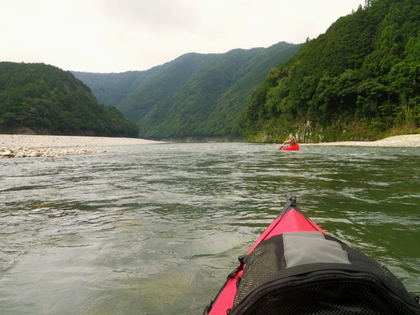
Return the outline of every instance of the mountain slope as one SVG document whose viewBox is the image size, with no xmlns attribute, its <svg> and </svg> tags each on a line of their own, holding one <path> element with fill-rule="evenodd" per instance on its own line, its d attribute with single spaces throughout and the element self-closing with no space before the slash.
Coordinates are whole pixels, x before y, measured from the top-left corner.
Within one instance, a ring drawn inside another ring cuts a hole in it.
<svg viewBox="0 0 420 315">
<path fill-rule="evenodd" d="M 129 121 L 114 107 L 106 107 L 98 103 L 88 87 L 70 73 L 55 67 L 43 64 L 29 64 L 6 62 L 0 62 L 0 133 L 11 133 L 24 131 L 41 134 L 74 135 L 119 136 L 138 137 L 138 127 Z"/>
<path fill-rule="evenodd" d="M 126 81 L 124 86 L 119 86 L 129 74 L 94 74 L 73 73 L 91 87 L 93 92 L 105 104 L 116 104 L 117 108 L 127 117 L 140 125 L 140 137 L 159 139 L 165 138 L 206 137 L 239 137 L 239 118 L 243 109 L 247 104 L 254 88 L 263 82 L 269 69 L 289 59 L 301 46 L 282 42 L 267 48 L 256 48 L 247 50 L 239 49 L 233 50 L 224 54 L 205 54 L 189 53 L 163 65 L 155 67 L 147 71 L 130 73 L 130 80 Z M 125 97 L 115 96 L 122 91 L 128 92 Z M 103 99 L 104 91 L 108 91 L 108 100 Z M 117 105 L 114 100 L 121 99 Z M 108 79 L 103 79 L 108 75 Z"/>
</svg>

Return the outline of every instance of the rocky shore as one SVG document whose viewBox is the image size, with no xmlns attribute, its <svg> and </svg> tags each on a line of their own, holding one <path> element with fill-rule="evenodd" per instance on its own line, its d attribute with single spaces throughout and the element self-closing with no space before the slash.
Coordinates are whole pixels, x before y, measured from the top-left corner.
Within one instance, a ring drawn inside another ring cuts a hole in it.
<svg viewBox="0 0 420 315">
<path fill-rule="evenodd" d="M 124 145 L 136 145 L 158 143 L 162 142 L 133 138 L 101 137 L 56 136 L 30 135 L 8 135 L 0 134 L 0 158 L 12 158 L 35 157 L 54 157 L 68 155 L 75 155 L 99 153 L 103 153 L 107 151 L 101 150 L 87 149 L 91 147 L 100 147 Z"/>
<path fill-rule="evenodd" d="M 69 155 L 77 155 L 97 153 L 103 153 L 107 151 L 101 150 L 79 149 L 67 149 L 63 150 L 53 149 L 42 149 L 20 148 L 15 150 L 3 149 L 0 148 L 0 158 L 13 158 L 36 157 L 53 157 Z"/>
</svg>

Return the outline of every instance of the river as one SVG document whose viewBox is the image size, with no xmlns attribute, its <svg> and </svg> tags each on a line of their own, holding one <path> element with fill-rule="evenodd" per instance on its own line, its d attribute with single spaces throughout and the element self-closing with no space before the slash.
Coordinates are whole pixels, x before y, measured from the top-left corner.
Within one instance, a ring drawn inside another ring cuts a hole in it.
<svg viewBox="0 0 420 315">
<path fill-rule="evenodd" d="M 229 272 L 235 267 L 237 256 L 244 254 L 259 235 L 283 207 L 287 192 L 297 195 L 299 207 L 326 231 L 388 266 L 403 282 L 408 290 L 420 293 L 420 249 L 419 245 L 420 217 L 420 148 L 381 148 L 304 146 L 297 152 L 278 151 L 276 146 L 244 143 L 205 143 L 199 144 L 162 144 L 100 148 L 109 152 L 101 154 L 48 158 L 0 159 L 0 308 L 3 315 L 46 314 L 200 314 L 219 289 Z"/>
</svg>

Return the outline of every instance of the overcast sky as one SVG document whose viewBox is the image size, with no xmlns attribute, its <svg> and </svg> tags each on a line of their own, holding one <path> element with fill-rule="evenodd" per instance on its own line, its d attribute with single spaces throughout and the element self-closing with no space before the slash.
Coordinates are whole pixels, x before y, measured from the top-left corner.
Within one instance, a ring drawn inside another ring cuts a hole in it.
<svg viewBox="0 0 420 315">
<path fill-rule="evenodd" d="M 364 5 L 364 0 L 112 0 L 0 0 L 0 61 L 27 62 L 40 62 L 53 65 L 65 70 L 71 70 L 91 72 L 122 72 L 132 70 L 145 70 L 172 60 L 187 52 L 210 53 L 223 53 L 236 48 L 268 47 L 281 41 L 292 43 L 303 43 L 307 37 L 312 39 L 325 32 L 333 22 L 357 9 L 360 4 Z"/>
</svg>

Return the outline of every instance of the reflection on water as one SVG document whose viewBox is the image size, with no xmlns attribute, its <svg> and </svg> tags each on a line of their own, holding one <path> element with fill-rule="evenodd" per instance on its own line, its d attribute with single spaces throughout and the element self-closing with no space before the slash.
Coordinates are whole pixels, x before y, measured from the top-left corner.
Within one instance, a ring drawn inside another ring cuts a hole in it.
<svg viewBox="0 0 420 315">
<path fill-rule="evenodd" d="M 5 314 L 200 314 L 236 263 L 236 257 L 244 253 L 282 207 L 287 192 L 298 195 L 301 208 L 326 231 L 384 263 L 404 282 L 408 289 L 420 293 L 420 255 L 417 244 L 420 227 L 420 171 L 418 167 L 419 149 L 323 147 L 305 146 L 298 152 L 279 152 L 275 146 L 233 143 L 151 145 L 104 148 L 111 152 L 106 154 L 52 158 L 1 160 L 0 181 L 1 201 L 0 220 L 0 307 Z"/>
</svg>

